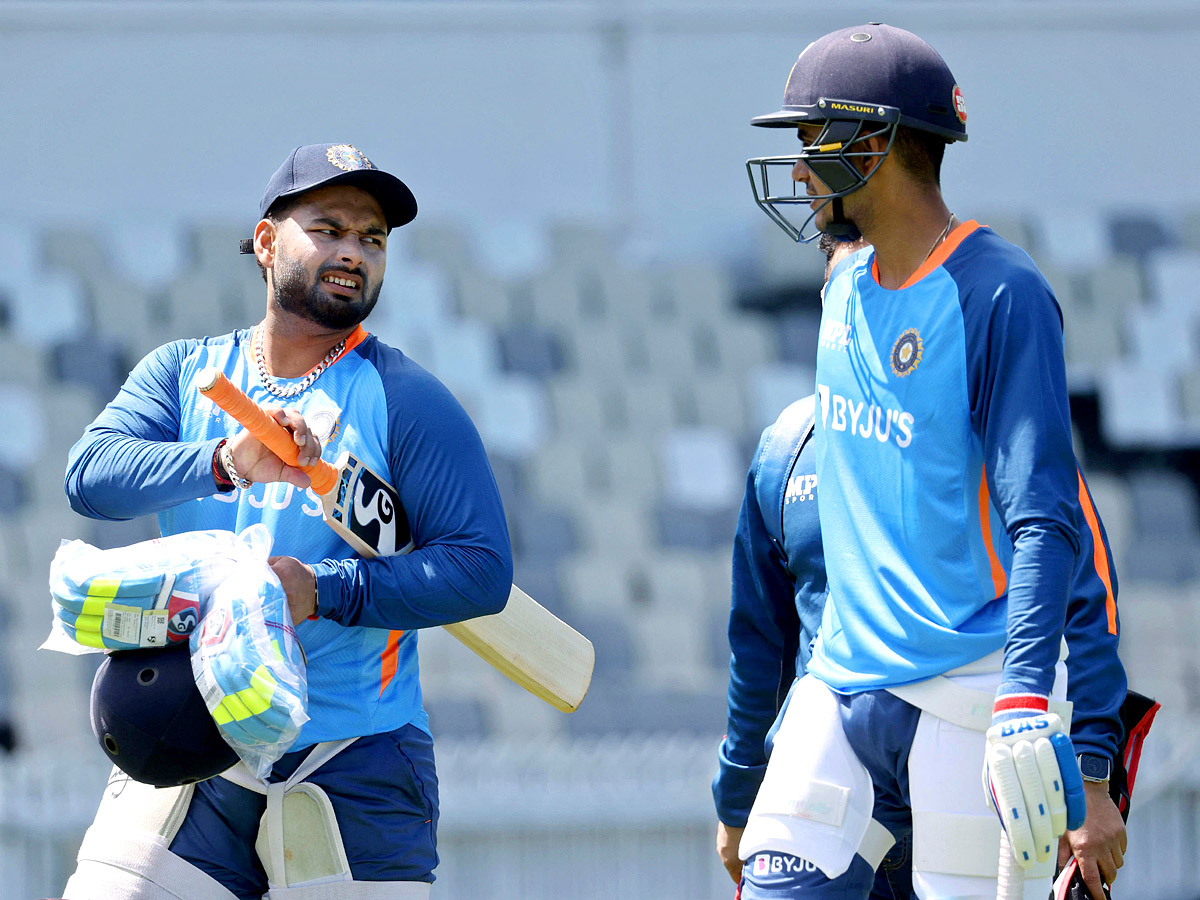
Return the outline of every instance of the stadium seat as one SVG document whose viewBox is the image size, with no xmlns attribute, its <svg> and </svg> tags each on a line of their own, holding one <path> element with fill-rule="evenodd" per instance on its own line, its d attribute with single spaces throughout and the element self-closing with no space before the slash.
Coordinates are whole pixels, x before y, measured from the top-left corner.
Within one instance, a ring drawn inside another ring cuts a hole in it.
<svg viewBox="0 0 1200 900">
<path fill-rule="evenodd" d="M 1177 242 L 1160 218 L 1152 214 L 1125 212 L 1120 212 L 1111 216 L 1108 223 L 1111 249 L 1115 252 L 1141 258 L 1160 250 L 1176 246 Z"/>
<path fill-rule="evenodd" d="M 551 224 L 547 231 L 547 236 L 551 257 L 554 262 L 572 268 L 590 267 L 605 268 L 613 264 L 613 248 L 610 229 L 590 221 L 579 220 L 575 221 L 561 220 Z"/>
<path fill-rule="evenodd" d="M 559 339 L 553 332 L 530 323 L 515 322 L 498 326 L 497 334 L 501 367 L 506 372 L 525 375 L 541 379 L 548 379 L 560 372 L 564 366 L 563 353 Z"/>
<path fill-rule="evenodd" d="M 30 489 L 23 475 L 5 465 L 0 465 L 0 518 L 16 516 L 21 508 L 30 501 Z"/>
<path fill-rule="evenodd" d="M 548 265 L 551 249 L 547 235 L 541 227 L 524 219 L 486 217 L 472 221 L 472 245 L 478 255 L 480 267 L 490 273 L 503 279 L 515 279 L 527 277 Z"/>
<path fill-rule="evenodd" d="M 642 684 L 663 688 L 700 689 L 712 686 L 712 674 L 708 659 L 704 617 L 686 606 L 637 608 L 630 613 L 637 665 L 638 680 Z M 669 652 L 664 652 L 664 641 L 669 641 Z"/>
<path fill-rule="evenodd" d="M 601 490 L 607 479 L 606 464 L 602 448 L 597 446 L 592 440 L 569 434 L 551 440 L 540 447 L 525 461 L 524 472 L 532 497 L 546 502 L 576 505 L 584 503 L 588 498 Z"/>
<path fill-rule="evenodd" d="M 17 384 L 27 388 L 38 388 L 47 383 L 52 373 L 53 354 L 40 345 L 28 343 L 11 334 L 0 332 L 0 384 Z"/>
<path fill-rule="evenodd" d="M 422 219 L 405 228 L 400 237 L 400 248 L 410 259 L 440 266 L 444 271 L 453 273 L 474 268 L 470 242 L 464 231 L 456 224 L 444 221 Z"/>
<path fill-rule="evenodd" d="M 731 545 L 736 528 L 737 509 L 731 505 L 725 508 L 700 509 L 667 501 L 661 501 L 655 506 L 654 515 L 657 543 L 666 548 L 697 551 L 713 551 Z"/>
<path fill-rule="evenodd" d="M 599 554 L 579 554 L 562 560 L 560 567 L 563 586 L 570 606 L 579 615 L 624 616 L 634 603 L 634 586 L 627 562 Z M 575 626 L 585 634 L 591 635 L 583 626 Z M 597 648 L 597 658 L 601 654 Z"/>
<path fill-rule="evenodd" d="M 1148 295 L 1163 310 L 1176 310 L 1194 320 L 1200 300 L 1200 250 L 1158 250 L 1150 254 L 1145 261 Z"/>
<path fill-rule="evenodd" d="M 724 269 L 714 265 L 679 265 L 668 268 L 664 274 L 665 287 L 671 300 L 671 307 L 675 314 L 672 318 L 679 323 L 691 322 L 722 323 L 736 313 L 733 290 L 728 274 Z"/>
<path fill-rule="evenodd" d="M 1142 369 L 1154 371 L 1164 375 L 1174 376 L 1190 370 L 1200 363 L 1196 337 L 1197 320 L 1190 310 L 1186 312 L 1179 307 L 1159 307 L 1126 311 L 1126 327 L 1131 352 L 1128 357 Z"/>
<path fill-rule="evenodd" d="M 635 658 L 634 645 L 627 623 L 627 616 L 600 608 L 583 610 L 577 608 L 572 614 L 571 625 L 591 640 L 595 649 L 595 665 L 592 684 L 593 688 L 609 685 L 628 687 L 632 677 Z"/>
<path fill-rule="evenodd" d="M 735 435 L 740 435 L 752 427 L 750 420 L 750 407 L 746 400 L 745 380 L 741 377 L 734 377 L 728 374 L 706 375 L 698 374 L 681 387 L 689 395 L 695 412 L 695 425 L 725 429 Z"/>
<path fill-rule="evenodd" d="M 566 719 L 567 734 L 575 738 L 609 736 L 705 736 L 717 741 L 726 729 L 725 702 L 722 692 L 710 689 L 687 689 L 641 686 L 635 691 L 599 687 L 594 687 L 581 708 Z"/>
<path fill-rule="evenodd" d="M 435 693 L 423 699 L 429 718 L 430 730 L 436 739 L 452 739 L 476 741 L 486 739 L 492 731 L 483 702 L 478 697 L 462 696 L 450 696 Z"/>
<path fill-rule="evenodd" d="M 8 440 L 0 442 L 0 464 L 18 472 L 24 472 L 43 462 L 48 448 L 48 433 L 53 412 L 52 407 L 43 406 L 40 392 L 26 385 L 9 382 L 0 385 L 0 422 L 4 423 L 5 433 L 18 436 L 19 440 Z"/>
<path fill-rule="evenodd" d="M 720 370 L 734 376 L 775 359 L 775 344 L 770 324 L 763 317 L 741 314 L 711 327 L 711 334 L 715 337 Z"/>
<path fill-rule="evenodd" d="M 1120 311 L 1140 308 L 1145 300 L 1145 287 L 1141 269 L 1136 260 L 1128 256 L 1111 256 L 1086 274 L 1085 279 L 1093 311 L 1095 315 L 1116 314 Z"/>
<path fill-rule="evenodd" d="M 25 280 L 18 275 L 7 277 L 4 289 L 10 300 L 8 308 L 8 329 L 22 342 L 47 347 L 58 341 L 83 333 L 89 325 L 87 305 L 83 282 L 75 273 L 58 270 L 43 270 Z"/>
<path fill-rule="evenodd" d="M 1102 262 L 1109 251 L 1109 234 L 1102 217 L 1095 212 L 1076 209 L 1064 209 L 1050 207 L 1038 211 L 1037 229 L 1039 236 L 1040 256 L 1045 258 L 1045 262 L 1061 266 L 1072 272 L 1085 270 Z M 1039 266 L 1044 261 L 1039 257 Z"/>
<path fill-rule="evenodd" d="M 645 500 L 627 495 L 611 497 L 607 493 L 602 496 L 597 496 L 578 508 L 577 513 L 582 549 L 590 553 L 612 554 L 620 556 L 628 556 L 643 552 L 653 543 L 651 525 Z"/>
<path fill-rule="evenodd" d="M 569 619 L 571 614 L 571 607 L 565 596 L 556 562 L 541 556 L 514 555 L 514 570 L 513 583 L 518 586 L 541 605 L 558 617 Z"/>
<path fill-rule="evenodd" d="M 550 415 L 543 385 L 527 376 L 504 374 L 477 388 L 474 392 L 473 418 L 488 451 L 515 457 L 526 457 L 544 443 L 550 432 Z"/>
<path fill-rule="evenodd" d="M 478 319 L 498 329 L 518 321 L 513 294 L 508 285 L 485 273 L 468 270 L 461 270 L 450 273 L 454 284 L 455 310 L 460 317 Z"/>
<path fill-rule="evenodd" d="M 477 391 L 488 386 L 500 371 L 499 356 L 495 335 L 485 323 L 474 320 L 460 320 L 429 331 L 431 357 L 429 361 L 429 369 L 454 392 L 465 391 Z"/>
<path fill-rule="evenodd" d="M 644 436 L 636 434 L 624 434 L 612 436 L 602 441 L 600 447 L 606 456 L 608 477 L 606 490 L 610 496 L 638 498 L 643 501 L 651 500 L 657 496 L 661 488 L 657 455 L 653 444 Z"/>
<path fill-rule="evenodd" d="M 514 553 L 524 558 L 551 563 L 576 551 L 582 543 L 576 533 L 576 526 L 572 518 L 563 507 L 522 498 L 506 508 Z"/>
<path fill-rule="evenodd" d="M 757 433 L 775 421 L 783 410 L 792 403 L 815 392 L 815 369 L 793 364 L 781 363 L 759 365 L 749 372 L 751 408 L 753 420 L 750 424 L 752 430 Z"/>
<path fill-rule="evenodd" d="M 114 218 L 105 222 L 105 247 L 113 275 L 122 280 L 131 281 L 144 290 L 161 290 L 186 266 L 191 238 L 181 229 L 159 218 L 151 220 L 135 216 Z M 259 279 L 255 257 L 240 255 L 238 243 L 214 247 L 210 252 L 223 253 L 219 267 L 242 268 L 255 279 Z M 252 236 L 249 227 L 239 236 L 247 238 Z M 258 311 L 261 316 L 263 303 L 259 302 Z"/>
<path fill-rule="evenodd" d="M 681 507 L 700 509 L 726 509 L 739 503 L 743 492 L 744 467 L 734 441 L 727 431 L 697 428 L 675 430 L 663 438 L 660 447 L 665 500 Z"/>
<path fill-rule="evenodd" d="M 615 323 L 595 323 L 585 326 L 577 322 L 573 324 L 559 322 L 556 332 L 563 346 L 566 368 L 574 373 L 594 379 L 612 377 L 613 373 L 620 374 L 635 368 L 624 328 Z"/>
<path fill-rule="evenodd" d="M 1179 436 L 1181 421 L 1175 380 L 1160 373 L 1125 363 L 1112 363 L 1102 370 L 1098 378 L 1101 406 L 1101 422 L 1104 435 L 1111 444 L 1118 446 L 1136 446 L 1159 447 L 1172 445 Z"/>
<path fill-rule="evenodd" d="M 627 380 L 619 384 L 625 413 L 625 430 L 631 435 L 650 440 L 671 430 L 681 419 L 681 389 L 662 377 L 648 376 Z"/>
<path fill-rule="evenodd" d="M 1195 489 L 1186 477 L 1170 470 L 1162 469 L 1136 472 L 1129 476 L 1132 521 L 1136 536 L 1147 538 L 1168 538 L 1173 537 L 1200 538 L 1200 520 Z"/>
<path fill-rule="evenodd" d="M 56 344 L 51 350 L 50 357 L 52 374 L 59 383 L 88 387 L 103 404 L 114 397 L 129 373 L 131 366 L 123 347 L 112 338 L 95 334 L 73 338 Z"/>
<path fill-rule="evenodd" d="M 820 327 L 820 313 L 811 311 L 781 314 L 776 321 L 775 333 L 775 355 L 783 363 L 801 366 L 810 369 L 815 369 Z"/>
<path fill-rule="evenodd" d="M 624 406 L 621 399 L 611 387 L 605 383 L 579 375 L 554 379 L 549 383 L 547 388 L 555 431 L 557 435 L 584 441 L 600 443 L 617 428 L 624 426 Z"/>
</svg>

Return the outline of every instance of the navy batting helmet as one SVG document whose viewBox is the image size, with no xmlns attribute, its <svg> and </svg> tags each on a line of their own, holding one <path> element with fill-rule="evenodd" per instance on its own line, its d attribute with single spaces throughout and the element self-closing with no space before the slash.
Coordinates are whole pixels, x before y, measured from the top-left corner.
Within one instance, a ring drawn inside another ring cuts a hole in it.
<svg viewBox="0 0 1200 900">
<path fill-rule="evenodd" d="M 861 236 L 856 228 L 842 216 L 840 199 L 862 187 L 890 152 L 900 125 L 925 131 L 949 141 L 966 140 L 966 111 L 962 93 L 946 63 L 930 45 L 910 32 L 877 22 L 835 31 L 813 42 L 801 53 L 788 78 L 782 107 L 777 111 L 751 119 L 754 126 L 777 128 L 810 124 L 822 126 L 819 136 L 794 156 L 760 157 L 746 162 L 757 204 L 796 241 L 811 241 L 820 232 L 803 233 L 825 203 L 813 210 L 799 228 L 789 221 L 779 205 L 834 202 L 832 221 L 824 229 L 835 237 L 851 241 Z M 790 171 L 801 160 L 829 190 L 818 194 L 798 193 Z M 769 181 L 770 171 L 786 168 L 787 193 L 772 194 Z M 868 150 L 865 139 L 880 136 L 887 142 L 882 151 Z M 877 163 L 864 175 L 853 161 L 875 158 Z"/>
<path fill-rule="evenodd" d="M 109 654 L 96 671 L 91 694 L 91 722 L 93 731 L 108 758 L 134 780 L 161 788 L 203 781 L 237 764 L 238 756 L 223 739 L 194 681 L 187 643 L 176 647 L 122 651 Z"/>
</svg>

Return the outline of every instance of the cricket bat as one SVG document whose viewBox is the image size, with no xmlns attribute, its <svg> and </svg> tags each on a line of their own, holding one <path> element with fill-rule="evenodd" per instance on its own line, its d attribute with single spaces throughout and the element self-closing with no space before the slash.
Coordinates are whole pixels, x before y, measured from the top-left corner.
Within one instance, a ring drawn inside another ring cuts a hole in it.
<svg viewBox="0 0 1200 900">
<path fill-rule="evenodd" d="M 504 611 L 443 626 L 449 633 L 514 682 L 563 712 L 572 712 L 580 705 L 589 687 L 594 665 L 594 648 L 590 641 L 513 585 Z M 344 451 L 334 465 L 324 460 L 303 469 L 311 478 L 313 492 L 320 495 L 325 523 L 365 558 L 408 552 L 413 548 L 408 521 L 394 487 L 350 453 Z M 291 433 L 213 367 L 198 373 L 198 389 L 289 465 L 298 465 L 298 450 Z"/>
</svg>

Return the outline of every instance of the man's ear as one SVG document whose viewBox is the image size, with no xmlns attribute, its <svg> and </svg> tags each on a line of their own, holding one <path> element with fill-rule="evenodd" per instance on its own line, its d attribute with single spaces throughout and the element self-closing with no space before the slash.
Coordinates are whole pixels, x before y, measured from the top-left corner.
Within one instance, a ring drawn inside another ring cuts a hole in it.
<svg viewBox="0 0 1200 900">
<path fill-rule="evenodd" d="M 258 222 L 254 232 L 253 242 L 255 255 L 260 265 L 265 269 L 271 269 L 274 261 L 277 233 L 277 226 L 270 220 L 264 218 Z"/>
<path fill-rule="evenodd" d="M 865 138 L 860 146 L 872 153 L 882 154 L 887 150 L 889 143 L 889 135 L 887 132 Z M 865 156 L 853 158 L 853 163 L 865 177 L 885 161 L 886 157 L 880 156 Z"/>
</svg>

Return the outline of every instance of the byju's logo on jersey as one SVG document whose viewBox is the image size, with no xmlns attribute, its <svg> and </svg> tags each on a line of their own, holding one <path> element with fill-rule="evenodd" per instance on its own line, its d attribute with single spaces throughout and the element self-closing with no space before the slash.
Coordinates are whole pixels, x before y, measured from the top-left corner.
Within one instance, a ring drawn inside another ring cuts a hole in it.
<svg viewBox="0 0 1200 900">
<path fill-rule="evenodd" d="M 912 444 L 914 417 L 911 413 L 851 399 L 830 391 L 829 386 L 818 384 L 817 389 L 821 411 L 822 427 L 834 432 L 844 432 L 863 439 L 873 439 L 881 443 L 887 443 L 893 439 L 899 448 L 905 448 Z"/>
<path fill-rule="evenodd" d="M 850 341 L 851 327 L 847 323 L 830 321 L 822 323 L 819 342 L 822 347 L 836 351 L 847 352 Z"/>
<path fill-rule="evenodd" d="M 919 332 L 915 329 L 907 329 L 899 336 L 892 349 L 891 356 L 891 369 L 898 376 L 902 377 L 906 376 L 916 369 L 920 362 L 923 354 L 923 343 Z"/>
</svg>

